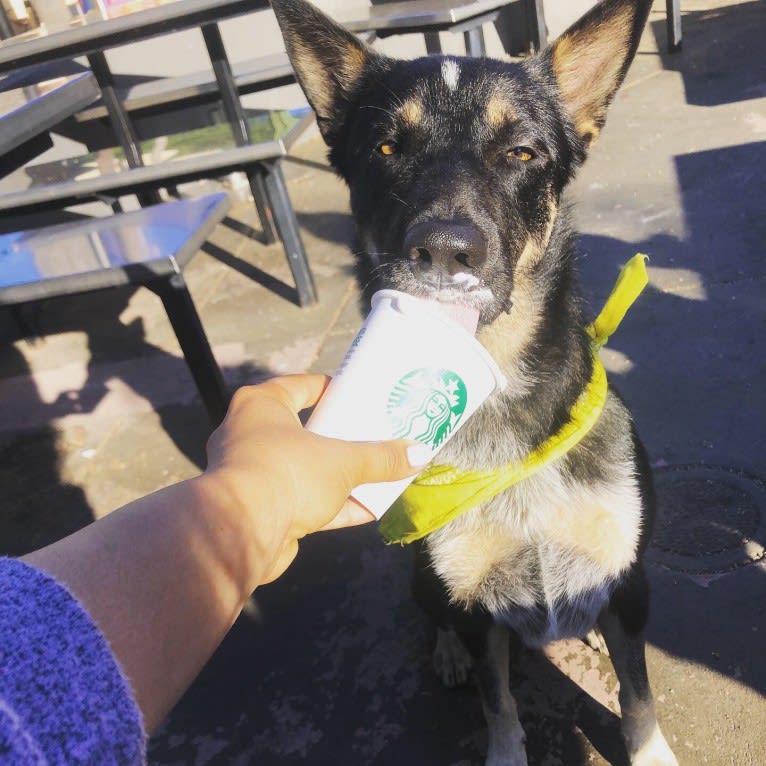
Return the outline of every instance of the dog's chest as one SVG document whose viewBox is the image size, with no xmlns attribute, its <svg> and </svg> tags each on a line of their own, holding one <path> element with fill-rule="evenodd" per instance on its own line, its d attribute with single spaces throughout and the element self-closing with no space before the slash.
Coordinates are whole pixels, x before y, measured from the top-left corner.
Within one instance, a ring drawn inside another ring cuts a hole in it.
<svg viewBox="0 0 766 766">
<path fill-rule="evenodd" d="M 428 548 L 435 568 L 453 600 L 466 605 L 478 603 L 516 630 L 529 646 L 538 646 L 560 637 L 585 635 L 608 600 L 611 584 L 635 559 L 641 521 L 641 505 L 637 490 L 630 482 L 617 482 L 611 485 L 566 487 L 555 471 L 546 471 L 510 489 L 483 507 L 473 509 L 428 537 Z"/>
</svg>

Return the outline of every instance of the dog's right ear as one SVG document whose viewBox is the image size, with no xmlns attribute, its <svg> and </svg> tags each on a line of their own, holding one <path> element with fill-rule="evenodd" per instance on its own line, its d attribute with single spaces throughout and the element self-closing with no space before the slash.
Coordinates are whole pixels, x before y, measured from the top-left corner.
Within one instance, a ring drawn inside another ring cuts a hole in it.
<svg viewBox="0 0 766 766">
<path fill-rule="evenodd" d="M 271 4 L 282 32 L 288 53 L 299 83 L 316 115 L 318 126 L 327 144 L 333 146 L 333 138 L 343 124 L 347 108 L 360 87 L 365 70 L 373 59 L 379 58 L 372 50 L 352 34 L 304 0 L 271 0 Z"/>
</svg>

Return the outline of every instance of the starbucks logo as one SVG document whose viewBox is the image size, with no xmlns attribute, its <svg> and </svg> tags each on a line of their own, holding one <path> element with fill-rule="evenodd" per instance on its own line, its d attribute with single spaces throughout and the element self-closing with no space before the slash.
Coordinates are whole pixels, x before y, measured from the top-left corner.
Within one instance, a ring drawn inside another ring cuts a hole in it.
<svg viewBox="0 0 766 766">
<path fill-rule="evenodd" d="M 386 411 L 391 420 L 396 438 L 410 438 L 430 445 L 435 448 L 439 447 L 456 427 L 466 407 L 467 393 L 463 380 L 453 371 L 442 369 L 424 369 L 413 370 L 398 381 L 389 395 Z"/>
</svg>

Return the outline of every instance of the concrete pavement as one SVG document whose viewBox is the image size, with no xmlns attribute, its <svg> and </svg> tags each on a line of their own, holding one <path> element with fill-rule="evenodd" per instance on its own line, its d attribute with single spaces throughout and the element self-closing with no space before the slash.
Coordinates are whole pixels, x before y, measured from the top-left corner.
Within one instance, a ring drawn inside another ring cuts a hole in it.
<svg viewBox="0 0 766 766">
<path fill-rule="evenodd" d="M 631 407 L 656 471 L 661 516 L 649 558 L 654 593 L 647 659 L 661 725 L 682 766 L 760 766 L 766 762 L 766 560 L 766 336 L 766 61 L 763 55 L 766 3 L 685 0 L 683 53 L 665 55 L 664 4 L 658 3 L 627 81 L 612 108 L 606 129 L 571 191 L 582 236 L 582 281 L 594 310 L 601 304 L 621 264 L 637 251 L 649 253 L 651 284 L 602 355 L 611 377 Z M 480 765 L 487 742 L 477 690 L 444 691 L 430 670 L 430 632 L 408 595 L 409 550 L 384 547 L 372 526 L 307 539 L 295 564 L 281 580 L 260 590 L 212 661 L 151 742 L 152 764 L 398 764 Z M 0 352 L 0 549 L 17 554 L 60 536 L 132 498 L 196 473 L 203 462 L 206 418 L 158 300 L 144 291 L 127 290 L 51 303 L 36 318 L 40 340 L 18 339 L 3 319 Z M 322 165 L 324 149 L 317 138 L 302 145 L 285 168 L 321 296 L 319 306 L 302 311 L 284 297 L 290 274 L 280 248 L 254 245 L 223 225 L 188 270 L 190 286 L 212 343 L 232 387 L 281 371 L 333 371 L 360 324 L 352 257 L 353 233 L 344 186 Z M 527 734 L 530 765 L 625 764 L 619 736 L 616 680 L 607 659 L 578 642 L 561 642 L 542 653 L 526 652 L 512 669 L 512 685 Z M 249 205 L 241 204 L 232 217 L 256 225 Z"/>
</svg>

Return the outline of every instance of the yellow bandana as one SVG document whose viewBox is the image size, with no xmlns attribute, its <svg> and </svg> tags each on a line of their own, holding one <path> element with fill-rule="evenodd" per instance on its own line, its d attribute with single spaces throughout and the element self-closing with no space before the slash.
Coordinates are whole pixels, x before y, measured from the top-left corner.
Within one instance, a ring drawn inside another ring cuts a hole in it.
<svg viewBox="0 0 766 766">
<path fill-rule="evenodd" d="M 645 263 L 648 257 L 638 253 L 622 269 L 615 285 L 602 310 L 592 324 L 587 327 L 594 355 L 592 377 L 570 411 L 570 418 L 559 431 L 541 444 L 524 459 L 490 471 L 462 471 L 454 466 L 431 464 L 422 472 L 383 516 L 379 528 L 386 542 L 406 544 L 426 536 L 468 510 L 496 496 L 514 484 L 530 476 L 567 453 L 587 434 L 599 419 L 606 400 L 608 387 L 606 373 L 597 356 L 598 351 L 616 330 L 626 313 L 648 282 Z"/>
</svg>

